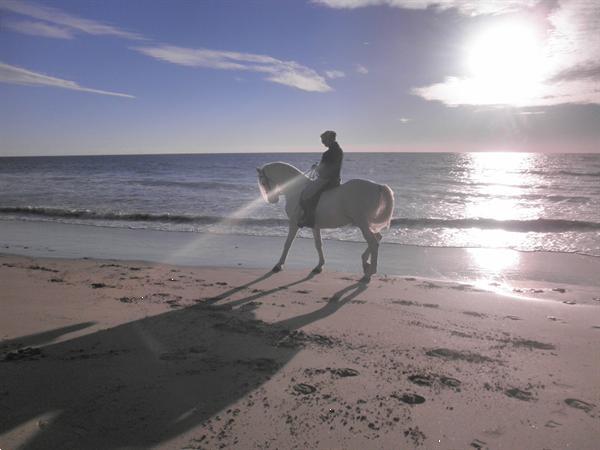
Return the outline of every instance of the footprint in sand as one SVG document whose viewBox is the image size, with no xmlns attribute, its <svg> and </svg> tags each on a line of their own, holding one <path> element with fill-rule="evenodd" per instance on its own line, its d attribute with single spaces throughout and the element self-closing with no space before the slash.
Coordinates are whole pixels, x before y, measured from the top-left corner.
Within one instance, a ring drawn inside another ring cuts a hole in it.
<svg viewBox="0 0 600 450">
<path fill-rule="evenodd" d="M 470 444 L 470 446 L 474 448 L 484 450 L 482 449 L 487 449 L 487 443 L 478 439 L 474 439 Z"/>
<path fill-rule="evenodd" d="M 463 314 L 475 317 L 481 318 L 485 318 L 488 316 L 485 314 L 472 311 L 463 311 Z"/>
<path fill-rule="evenodd" d="M 428 375 L 422 374 L 415 374 L 417 375 L 412 375 L 408 377 L 409 380 L 414 383 L 421 386 L 432 386 L 433 382 L 433 378 Z"/>
<path fill-rule="evenodd" d="M 449 360 L 462 360 L 473 363 L 479 363 L 494 362 L 495 360 L 491 358 L 481 355 L 475 353 L 467 352 L 463 352 L 442 348 L 439 348 L 430 350 L 425 353 L 427 356 L 443 358 Z"/>
<path fill-rule="evenodd" d="M 590 413 L 593 408 L 594 410 L 595 406 L 595 405 L 581 400 L 571 398 L 565 399 L 565 403 L 571 407 L 585 411 L 586 413 Z"/>
<path fill-rule="evenodd" d="M 393 397 L 405 403 L 412 405 L 421 404 L 425 402 L 425 398 L 417 394 L 413 393 L 405 393 L 401 395 L 399 394 L 392 394 L 392 398 Z"/>
<path fill-rule="evenodd" d="M 452 388 L 456 388 L 460 387 L 461 383 L 461 381 L 457 379 L 449 377 L 441 376 L 440 379 L 441 384 L 448 387 Z"/>
<path fill-rule="evenodd" d="M 557 428 L 561 426 L 562 426 L 562 424 L 553 420 L 549 420 L 544 426 L 550 428 Z"/>
<path fill-rule="evenodd" d="M 335 369 L 332 369 L 331 372 L 333 374 L 340 377 L 350 377 L 357 376 L 360 374 L 357 370 L 349 368 L 339 368 Z"/>
<path fill-rule="evenodd" d="M 314 386 L 304 383 L 300 383 L 293 386 L 293 389 L 297 392 L 304 395 L 308 395 L 313 393 L 316 392 L 316 388 Z"/>
<path fill-rule="evenodd" d="M 515 320 L 523 320 L 520 317 L 512 315 L 507 315 L 506 317 L 505 315 L 505 319 L 513 320 L 517 321 Z"/>
<path fill-rule="evenodd" d="M 4 358 L 4 361 L 34 360 L 38 360 L 39 358 L 44 356 L 39 348 L 27 347 L 18 350 L 7 353 Z"/>
<path fill-rule="evenodd" d="M 534 400 L 533 394 L 530 392 L 526 391 L 516 388 L 510 388 L 512 389 L 507 389 L 504 393 L 508 396 L 514 398 L 524 401 L 530 401 Z"/>
<path fill-rule="evenodd" d="M 442 375 L 432 374 L 416 374 L 408 377 L 410 381 L 418 385 L 431 387 L 435 384 L 442 385 L 442 387 L 447 387 L 452 389 L 456 389 L 460 387 L 461 381 L 457 379 L 451 377 L 447 377 Z"/>
</svg>

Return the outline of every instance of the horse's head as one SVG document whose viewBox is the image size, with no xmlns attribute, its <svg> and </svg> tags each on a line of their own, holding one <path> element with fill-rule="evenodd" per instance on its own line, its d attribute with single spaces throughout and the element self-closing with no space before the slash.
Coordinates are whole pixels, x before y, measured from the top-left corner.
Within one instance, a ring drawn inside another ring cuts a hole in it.
<svg viewBox="0 0 600 450">
<path fill-rule="evenodd" d="M 276 182 L 267 174 L 267 165 L 262 168 L 257 168 L 258 178 L 258 183 L 261 194 L 264 200 L 270 203 L 276 203 L 279 201 L 280 191 L 278 187 Z"/>
</svg>

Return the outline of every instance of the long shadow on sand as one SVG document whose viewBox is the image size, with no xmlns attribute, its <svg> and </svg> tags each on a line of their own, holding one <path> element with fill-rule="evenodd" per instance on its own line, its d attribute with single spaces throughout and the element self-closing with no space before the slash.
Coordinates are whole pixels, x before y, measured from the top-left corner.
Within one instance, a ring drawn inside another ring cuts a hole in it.
<svg viewBox="0 0 600 450">
<path fill-rule="evenodd" d="M 256 292 L 241 299 L 226 301 L 230 296 L 241 291 L 241 287 L 233 289 L 226 294 L 194 306 L 135 321 L 56 344 L 43 347 L 41 357 L 34 360 L 0 361 L 0 436 L 29 421 L 51 412 L 53 416 L 22 448 L 28 449 L 71 448 L 146 448 L 177 436 L 198 425 L 260 386 L 296 355 L 304 345 L 314 344 L 309 334 L 296 330 L 333 313 L 366 289 L 367 285 L 355 283 L 333 294 L 323 307 L 313 312 L 272 324 L 257 320 L 251 310 L 232 308 L 308 280 L 311 276 L 271 290 Z M 39 337 L 21 337 L 22 342 L 39 342 Z M 243 286 L 247 287 L 271 276 L 265 275 Z M 66 330 L 56 330 L 51 336 L 62 334 Z"/>
</svg>

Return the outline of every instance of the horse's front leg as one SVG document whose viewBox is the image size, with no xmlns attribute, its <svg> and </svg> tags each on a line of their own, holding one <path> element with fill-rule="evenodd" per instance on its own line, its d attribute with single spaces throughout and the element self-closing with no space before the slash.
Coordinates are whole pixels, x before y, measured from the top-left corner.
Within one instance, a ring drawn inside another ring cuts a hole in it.
<svg viewBox="0 0 600 450">
<path fill-rule="evenodd" d="M 319 261 L 317 266 L 311 271 L 314 273 L 322 273 L 322 267 L 325 261 L 322 249 L 322 241 L 321 237 L 320 228 L 315 228 L 312 229 L 314 240 L 315 246 L 319 257 Z"/>
<path fill-rule="evenodd" d="M 296 223 L 291 220 L 289 224 L 288 235 L 285 242 L 283 251 L 279 261 L 272 269 L 273 272 L 277 272 L 281 271 L 287 257 L 289 250 L 294 239 L 298 231 L 298 227 Z"/>
</svg>

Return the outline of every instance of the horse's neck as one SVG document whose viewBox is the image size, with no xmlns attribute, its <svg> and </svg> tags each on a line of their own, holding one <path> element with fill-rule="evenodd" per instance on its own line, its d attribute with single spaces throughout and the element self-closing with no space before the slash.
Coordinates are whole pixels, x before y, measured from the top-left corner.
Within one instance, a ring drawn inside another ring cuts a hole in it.
<svg viewBox="0 0 600 450">
<path fill-rule="evenodd" d="M 306 185 L 309 179 L 297 169 L 290 165 L 281 163 L 277 165 L 277 183 L 282 187 L 282 194 L 288 197 L 293 197 L 300 194 Z"/>
</svg>

